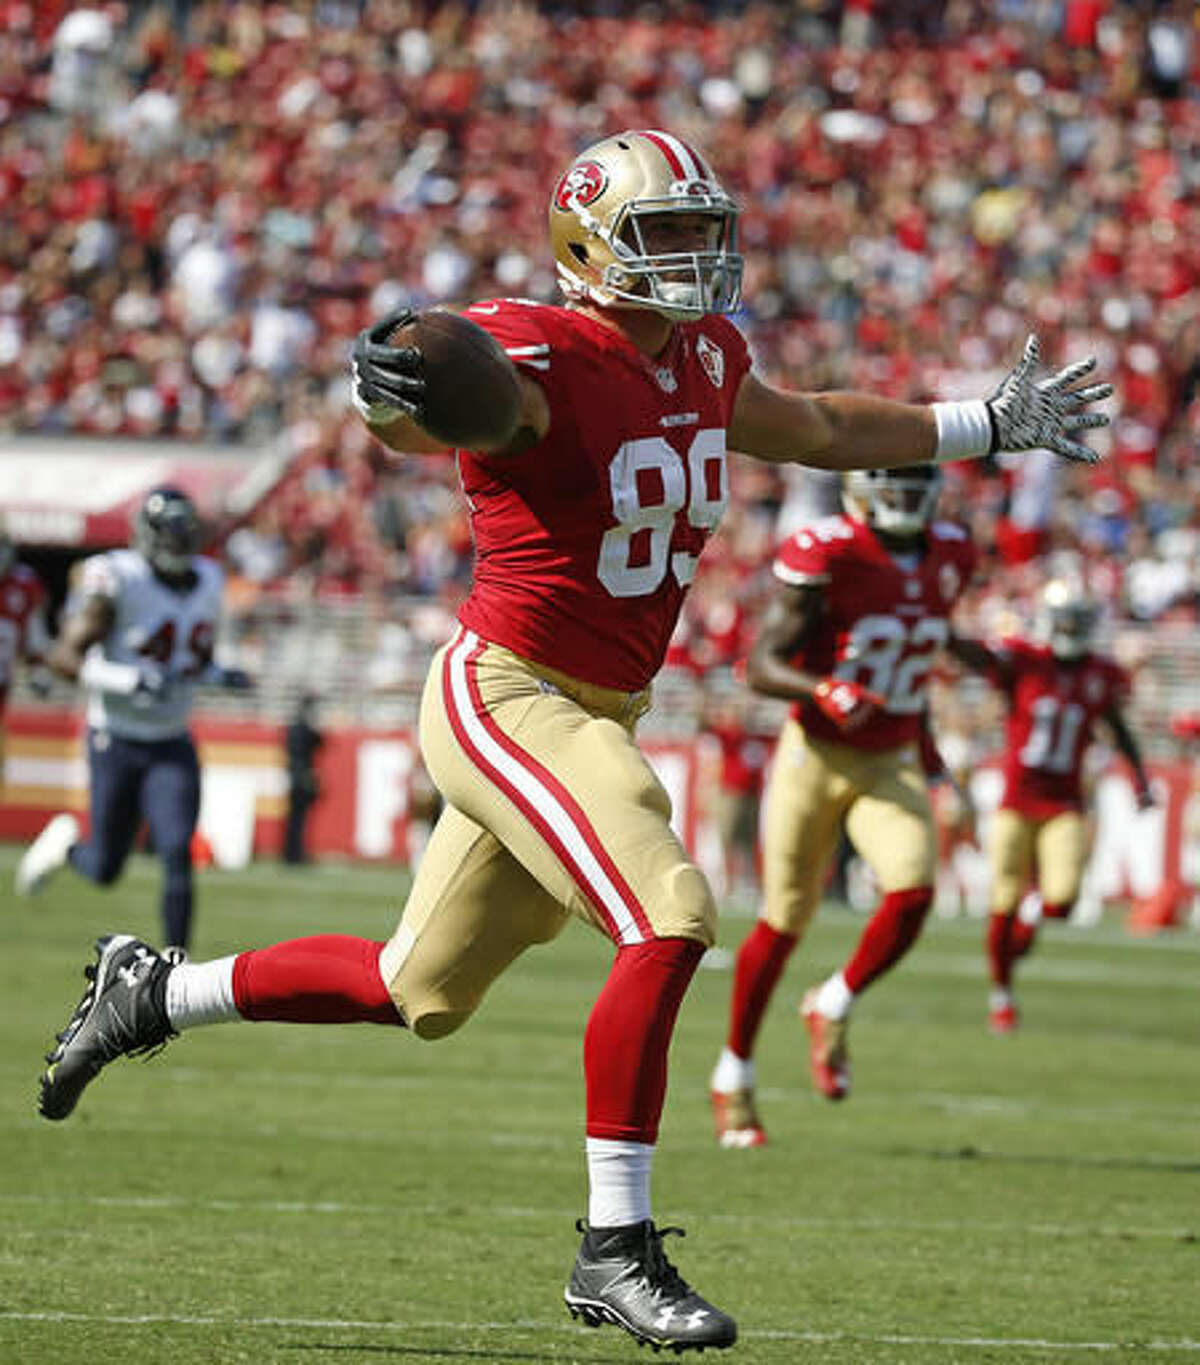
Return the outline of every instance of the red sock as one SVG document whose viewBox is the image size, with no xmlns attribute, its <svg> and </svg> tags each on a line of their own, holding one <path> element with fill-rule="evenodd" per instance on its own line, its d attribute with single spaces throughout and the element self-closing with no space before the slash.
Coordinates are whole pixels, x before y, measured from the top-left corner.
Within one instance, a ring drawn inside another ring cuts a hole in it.
<svg viewBox="0 0 1200 1365">
<path fill-rule="evenodd" d="M 849 989 L 856 994 L 889 969 L 905 955 L 918 936 L 933 899 L 933 889 L 929 886 L 902 891 L 887 893 L 865 928 L 850 962 L 843 970 L 843 976 Z"/>
<path fill-rule="evenodd" d="M 378 960 L 383 943 L 345 935 L 319 935 L 287 941 L 259 950 L 244 952 L 235 959 L 233 974 L 234 1003 L 245 1019 L 317 1023 L 370 1022 L 403 1025 L 403 1020 L 379 974 Z"/>
<path fill-rule="evenodd" d="M 1054 920 L 1064 920 L 1068 918 L 1073 907 L 1073 902 L 1059 903 L 1043 902 L 1043 918 Z"/>
<path fill-rule="evenodd" d="M 668 1048 L 679 1007 L 703 952 L 703 946 L 694 940 L 667 938 L 619 948 L 607 981 L 594 1005 L 585 1031 L 584 1056 L 587 1097 L 587 1136 L 652 1144 L 656 1141 L 666 1089 Z"/>
<path fill-rule="evenodd" d="M 1017 923 L 1016 914 L 993 913 L 989 917 L 987 928 L 986 948 L 992 982 L 998 988 L 1007 990 L 1011 987 L 1012 965 L 1016 955 L 1014 948 L 1014 928 Z"/>
<path fill-rule="evenodd" d="M 742 945 L 737 957 L 726 1046 L 739 1058 L 750 1059 L 763 1016 L 784 968 L 798 941 L 798 935 L 781 933 L 760 918 Z"/>
<path fill-rule="evenodd" d="M 1016 916 L 1011 916 L 1012 926 L 1010 932 L 1010 939 L 1011 957 L 1015 960 L 1025 957 L 1031 950 L 1037 935 L 1037 925 L 1024 922 Z"/>
</svg>

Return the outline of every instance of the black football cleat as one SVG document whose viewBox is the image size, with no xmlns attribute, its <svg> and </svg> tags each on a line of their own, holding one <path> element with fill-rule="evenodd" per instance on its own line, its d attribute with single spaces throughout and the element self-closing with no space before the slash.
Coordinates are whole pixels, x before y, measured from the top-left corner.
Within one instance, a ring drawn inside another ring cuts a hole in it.
<svg viewBox="0 0 1200 1365">
<path fill-rule="evenodd" d="M 176 1033 L 169 1024 L 164 1003 L 164 983 L 172 965 L 147 944 L 127 934 L 101 937 L 96 941 L 96 962 L 83 970 L 90 983 L 64 1030 L 57 1035 L 57 1047 L 45 1058 L 49 1064 L 41 1079 L 39 1110 L 46 1119 L 61 1120 L 71 1113 L 84 1089 L 108 1063 L 123 1055 L 138 1055 L 160 1050 Z"/>
<path fill-rule="evenodd" d="M 737 1340 L 736 1322 L 697 1294 L 677 1272 L 662 1250 L 662 1238 L 668 1234 L 684 1235 L 681 1228 L 658 1229 L 652 1221 L 611 1228 L 590 1228 L 582 1219 L 576 1225 L 584 1237 L 563 1298 L 571 1314 L 593 1328 L 609 1322 L 626 1330 L 641 1344 L 648 1344 L 656 1351 L 666 1348 L 676 1352 L 727 1348 Z"/>
</svg>

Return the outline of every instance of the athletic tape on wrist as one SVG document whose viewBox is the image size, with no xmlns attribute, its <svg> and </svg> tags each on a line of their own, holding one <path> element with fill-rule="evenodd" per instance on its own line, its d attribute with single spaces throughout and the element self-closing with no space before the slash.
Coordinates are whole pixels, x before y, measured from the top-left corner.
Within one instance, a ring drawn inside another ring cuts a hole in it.
<svg viewBox="0 0 1200 1365">
<path fill-rule="evenodd" d="M 141 677 L 138 665 L 108 659 L 103 654 L 99 645 L 90 648 L 85 656 L 78 679 L 85 688 L 116 695 L 131 696 L 137 691 Z"/>
<path fill-rule="evenodd" d="M 986 402 L 982 400 L 967 401 L 935 402 L 932 406 L 937 429 L 937 443 L 934 459 L 937 463 L 982 457 L 991 453 L 992 425 Z"/>
</svg>

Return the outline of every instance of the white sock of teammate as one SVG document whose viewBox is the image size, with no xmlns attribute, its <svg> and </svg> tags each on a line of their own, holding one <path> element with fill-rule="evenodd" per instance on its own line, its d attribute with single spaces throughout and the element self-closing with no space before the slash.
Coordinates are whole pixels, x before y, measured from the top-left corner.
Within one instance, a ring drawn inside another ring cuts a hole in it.
<svg viewBox="0 0 1200 1365">
<path fill-rule="evenodd" d="M 828 1018 L 838 1020 L 845 1018 L 849 1013 L 855 996 L 848 986 L 842 972 L 838 971 L 818 987 L 815 998 L 815 1007 L 818 1012 Z"/>
<path fill-rule="evenodd" d="M 604 1228 L 630 1225 L 650 1219 L 650 1176 L 655 1147 L 650 1144 L 586 1137 L 586 1149 L 589 1184 L 588 1222 L 591 1227 Z"/>
<path fill-rule="evenodd" d="M 710 1089 L 721 1094 L 729 1094 L 737 1091 L 752 1090 L 755 1085 L 755 1065 L 753 1059 L 743 1059 L 726 1047 L 722 1051 L 712 1075 Z"/>
<path fill-rule="evenodd" d="M 192 1027 L 240 1018 L 233 996 L 233 967 L 235 955 L 200 963 L 184 963 L 174 967 L 167 978 L 165 996 L 165 1008 L 172 1027 L 179 1031 Z"/>
<path fill-rule="evenodd" d="M 1020 922 L 1028 926 L 1035 927 L 1039 924 L 1043 916 L 1043 902 L 1040 893 L 1036 890 L 1029 890 L 1022 899 L 1017 909 L 1017 917 Z"/>
</svg>

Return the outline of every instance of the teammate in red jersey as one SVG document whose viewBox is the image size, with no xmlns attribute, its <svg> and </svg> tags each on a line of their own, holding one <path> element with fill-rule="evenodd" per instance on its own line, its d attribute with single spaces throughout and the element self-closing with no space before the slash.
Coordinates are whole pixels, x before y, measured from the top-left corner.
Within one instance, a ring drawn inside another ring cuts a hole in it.
<svg viewBox="0 0 1200 1365">
<path fill-rule="evenodd" d="M 667 1261 L 650 1209 L 650 1170 L 666 1088 L 668 1048 L 679 1006 L 716 925 L 712 892 L 671 829 L 669 799 L 633 738 L 698 559 L 728 497 L 727 445 L 770 461 L 799 461 L 836 469 L 962 458 L 1049 444 L 1072 458 L 1093 458 L 1075 436 L 1107 419 L 1089 409 L 1111 386 L 1084 382 L 1090 361 L 1038 382 L 1035 343 L 989 401 L 915 406 L 857 394 L 789 394 L 753 375 L 745 340 L 722 315 L 738 307 L 742 262 L 734 241 L 738 211 L 701 155 L 670 133 L 622 132 L 583 151 L 562 175 L 549 200 L 550 234 L 567 307 L 498 299 L 473 305 L 468 316 L 500 340 L 521 374 L 522 409 L 514 432 L 491 448 L 457 453 L 476 546 L 475 580 L 454 637 L 434 658 L 419 721 L 425 762 L 446 800 L 394 936 L 386 943 L 337 935 L 287 942 L 216 962 L 171 965 L 140 941 L 121 935 L 99 944 L 94 978 L 43 1075 L 42 1113 L 62 1119 L 106 1062 L 196 1024 L 225 1019 L 386 1022 L 436 1040 L 466 1023 L 496 977 L 527 947 L 552 938 L 576 915 L 616 945 L 611 971 L 589 1017 L 584 1043 L 589 1214 L 564 1298 L 588 1323 L 615 1322 L 641 1341 L 678 1350 L 730 1346 L 736 1324 L 691 1289 Z M 415 347 L 389 345 L 399 314 L 363 331 L 354 348 L 354 400 L 373 431 L 395 451 L 432 452 L 441 446 L 423 427 L 428 361 Z"/>
<path fill-rule="evenodd" d="M 48 634 L 45 621 L 45 588 L 32 569 L 18 561 L 15 543 L 4 525 L 0 523 L 0 794 L 3 790 L 4 774 L 3 715 L 18 662 L 38 663 L 48 643 Z"/>
<path fill-rule="evenodd" d="M 1098 609 L 1077 584 L 1057 578 L 1043 588 L 1035 640 L 1010 639 L 995 648 L 974 640 L 952 637 L 949 651 L 966 666 L 985 675 L 1004 695 L 1007 705 L 1003 795 L 992 825 L 989 853 L 993 876 L 986 945 L 992 987 L 988 1021 L 993 1032 L 1009 1033 L 1018 1026 L 1018 1014 L 1012 991 L 1013 964 L 1030 950 L 1041 918 L 1066 919 L 1080 891 L 1088 851 L 1083 774 L 1085 756 L 1101 721 L 1133 771 L 1139 808 L 1154 804 L 1148 777 L 1123 709 L 1130 683 L 1123 669 L 1091 648 Z M 1026 894 L 1036 873 L 1036 890 Z"/>
<path fill-rule="evenodd" d="M 716 897 L 756 900 L 759 883 L 759 828 L 762 789 L 774 744 L 774 735 L 754 719 L 747 703 L 748 694 L 742 687 L 707 699 L 700 721 L 700 730 L 716 750 L 715 776 L 708 793 L 709 812 L 720 846 L 721 864 L 713 880 Z"/>
<path fill-rule="evenodd" d="M 928 677 L 950 632 L 949 616 L 974 570 L 975 555 L 965 531 L 933 518 L 941 477 L 936 465 L 849 474 L 845 480 L 846 514 L 824 519 L 793 533 L 780 546 L 773 567 L 779 584 L 748 662 L 748 680 L 758 691 L 794 702 L 779 738 L 766 796 L 762 914 L 738 953 L 726 1042 L 711 1079 L 711 1096 L 718 1140 L 727 1147 L 755 1147 L 767 1141 L 755 1100 L 754 1045 L 768 1004 L 786 964 L 818 907 L 843 829 L 874 874 L 883 896 L 845 967 L 805 995 L 801 1013 L 810 1034 L 810 1065 L 815 1085 L 831 1100 L 849 1092 L 848 1028 L 851 1005 L 867 986 L 897 963 L 915 941 L 934 897 L 936 838 L 923 753 Z"/>
</svg>

